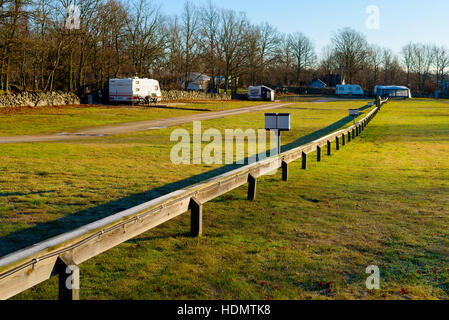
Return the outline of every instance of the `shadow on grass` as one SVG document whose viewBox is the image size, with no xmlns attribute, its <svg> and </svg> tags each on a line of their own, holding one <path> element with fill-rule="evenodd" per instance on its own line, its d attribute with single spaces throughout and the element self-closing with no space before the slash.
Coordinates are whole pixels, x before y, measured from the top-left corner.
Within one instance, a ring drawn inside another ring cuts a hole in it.
<svg viewBox="0 0 449 320">
<path fill-rule="evenodd" d="M 239 168 L 245 165 L 232 164 L 219 168 L 173 183 L 141 193 L 133 195 L 91 208 L 76 213 L 57 220 L 37 225 L 31 228 L 11 233 L 4 237 L 0 238 L 0 257 L 4 256 L 50 238 L 73 230 L 85 225 L 152 200 L 160 197 L 180 189 L 186 188 L 200 182 Z M 291 143 L 282 147 L 283 152 L 311 142 L 321 137 L 331 133 L 339 129 L 352 120 L 352 117 L 348 116 L 324 128 L 302 137 Z M 366 106 L 359 109 L 362 111 L 370 107 Z M 245 159 L 246 164 L 249 159 Z"/>
</svg>

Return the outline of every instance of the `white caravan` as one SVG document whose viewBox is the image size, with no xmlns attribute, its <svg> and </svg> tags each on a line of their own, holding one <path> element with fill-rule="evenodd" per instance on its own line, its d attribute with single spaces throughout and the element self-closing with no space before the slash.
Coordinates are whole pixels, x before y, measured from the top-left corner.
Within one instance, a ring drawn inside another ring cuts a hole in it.
<svg viewBox="0 0 449 320">
<path fill-rule="evenodd" d="M 136 102 L 140 101 L 151 102 L 159 102 L 162 100 L 162 96 L 159 83 L 157 80 L 143 78 L 139 78 L 112 79 L 109 80 L 109 100 L 112 102 Z"/>
<path fill-rule="evenodd" d="M 359 85 L 353 85 L 349 84 L 347 85 L 337 85 L 336 88 L 336 95 L 345 96 L 363 96 L 364 94 L 364 92 L 361 86 Z"/>
</svg>

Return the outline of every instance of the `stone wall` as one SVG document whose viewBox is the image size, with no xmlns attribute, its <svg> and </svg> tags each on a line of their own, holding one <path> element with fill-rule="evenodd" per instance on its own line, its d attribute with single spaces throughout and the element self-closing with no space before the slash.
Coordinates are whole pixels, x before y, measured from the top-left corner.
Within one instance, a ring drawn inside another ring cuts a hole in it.
<svg viewBox="0 0 449 320">
<path fill-rule="evenodd" d="M 0 107 L 17 107 L 21 106 L 32 107 L 60 105 L 73 105 L 80 104 L 80 100 L 78 96 L 73 93 L 55 92 L 31 93 L 27 92 L 15 94 L 0 94 Z"/>
<path fill-rule="evenodd" d="M 0 107 L 18 107 L 22 106 L 27 107 L 55 106 L 66 105 L 76 105 L 81 103 L 80 98 L 73 93 L 55 92 L 36 93 L 24 92 L 25 93 L 11 94 L 0 94 Z M 208 94 L 203 92 L 191 91 L 183 91 L 172 90 L 168 91 L 162 91 L 163 101 L 167 102 L 183 100 L 208 100 L 227 101 L 232 99 L 232 95 L 220 94 Z"/>
<path fill-rule="evenodd" d="M 187 100 L 230 100 L 232 99 L 231 95 L 221 94 L 210 94 L 202 92 L 194 91 L 183 91 L 171 90 L 169 91 L 162 91 L 163 102 L 164 101 Z"/>
</svg>

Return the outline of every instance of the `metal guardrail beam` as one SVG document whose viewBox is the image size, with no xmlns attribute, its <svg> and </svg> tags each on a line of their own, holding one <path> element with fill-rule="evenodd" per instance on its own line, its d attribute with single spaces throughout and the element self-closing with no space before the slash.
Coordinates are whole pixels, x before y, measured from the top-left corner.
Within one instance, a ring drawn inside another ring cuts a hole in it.
<svg viewBox="0 0 449 320">
<path fill-rule="evenodd" d="M 0 299 L 8 299 L 62 272 L 57 264 L 63 257 L 78 265 L 112 248 L 189 211 L 192 200 L 196 206 L 195 212 L 201 212 L 201 205 L 243 185 L 247 184 L 250 179 L 254 180 L 253 192 L 255 193 L 255 179 L 279 169 L 288 170 L 287 165 L 292 162 L 327 145 L 328 146 L 339 137 L 348 136 L 348 143 L 351 134 L 366 126 L 380 110 L 378 106 L 365 117 L 353 126 L 339 131 L 302 146 L 256 163 L 224 174 L 188 188 L 176 191 L 138 206 L 95 222 L 6 256 L 0 259 Z M 201 227 L 201 221 L 197 222 Z"/>
</svg>

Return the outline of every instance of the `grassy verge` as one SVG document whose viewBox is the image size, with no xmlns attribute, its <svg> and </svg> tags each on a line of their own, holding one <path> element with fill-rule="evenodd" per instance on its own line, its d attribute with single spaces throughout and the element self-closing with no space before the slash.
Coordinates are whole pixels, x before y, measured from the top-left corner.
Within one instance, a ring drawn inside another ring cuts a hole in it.
<svg viewBox="0 0 449 320">
<path fill-rule="evenodd" d="M 82 298 L 89 299 L 352 299 L 361 298 L 410 299 L 414 298 L 447 299 L 449 290 L 448 249 L 449 164 L 448 115 L 449 105 L 430 101 L 400 101 L 387 104 L 361 137 L 319 164 L 311 161 L 309 171 L 302 171 L 297 162 L 291 166 L 289 183 L 282 183 L 279 176 L 263 177 L 259 184 L 257 202 L 246 202 L 246 189 L 242 188 L 207 204 L 204 213 L 204 236 L 201 240 L 188 237 L 189 218 L 185 215 L 120 246 L 82 265 Z M 151 132 L 96 139 L 86 142 L 2 146 L 1 167 L 1 242 L 10 249 L 31 234 L 37 239 L 65 229 L 63 222 L 95 219 L 154 196 L 167 189 L 154 189 L 185 178 L 212 170 L 215 166 L 172 166 L 167 160 L 167 153 L 173 144 L 166 140 L 171 130 Z M 346 116 L 349 106 L 336 102 L 304 106 L 300 104 L 286 110 L 293 115 L 295 131 L 282 137 L 285 144 L 295 143 L 295 138 L 336 122 Z M 258 128 L 263 122 L 263 113 L 203 122 L 204 127 Z M 56 298 L 56 283 L 54 279 L 19 296 L 25 299 Z M 380 266 L 382 291 L 370 292 L 364 286 L 366 278 L 365 270 L 368 265 Z"/>
</svg>

